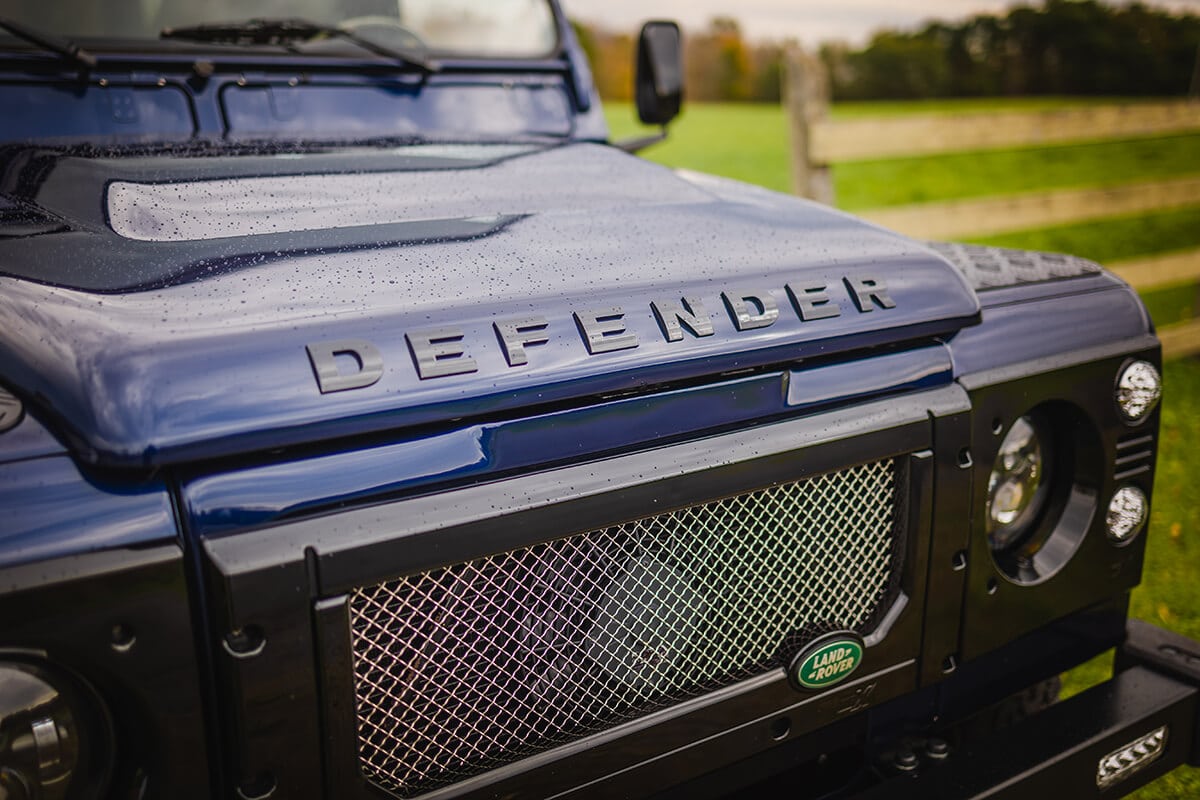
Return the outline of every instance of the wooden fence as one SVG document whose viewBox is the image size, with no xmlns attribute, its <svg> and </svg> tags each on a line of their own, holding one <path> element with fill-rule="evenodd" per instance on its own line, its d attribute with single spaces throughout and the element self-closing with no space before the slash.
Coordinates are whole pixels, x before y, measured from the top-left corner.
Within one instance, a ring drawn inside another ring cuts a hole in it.
<svg viewBox="0 0 1200 800">
<path fill-rule="evenodd" d="M 1200 131 L 1200 102 L 1188 100 L 1021 112 L 1013 111 L 959 114 L 910 114 L 889 117 L 832 120 L 829 115 L 829 80 L 820 61 L 797 48 L 788 52 L 785 99 L 791 125 L 793 182 L 796 193 L 832 205 L 835 200 L 830 167 L 839 162 L 872 159 L 909 158 L 948 153 L 1070 144 L 1111 139 L 1127 139 Z M 955 240 L 1200 205 L 1200 175 L 1093 189 L 1063 189 L 1023 194 L 888 207 L 859 212 L 867 219 L 917 238 Z M 1107 266 L 1140 291 L 1200 283 L 1200 248 Z M 1167 358 L 1200 354 L 1200 318 L 1159 328 Z"/>
</svg>

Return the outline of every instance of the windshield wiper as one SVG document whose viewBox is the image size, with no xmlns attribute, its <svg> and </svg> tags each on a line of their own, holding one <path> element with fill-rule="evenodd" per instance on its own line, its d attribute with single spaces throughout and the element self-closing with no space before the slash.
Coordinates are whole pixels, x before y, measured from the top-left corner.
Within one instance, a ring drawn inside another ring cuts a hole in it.
<svg viewBox="0 0 1200 800">
<path fill-rule="evenodd" d="M 286 46 L 292 43 L 307 41 L 320 37 L 341 38 L 382 57 L 431 73 L 440 71 L 440 65 L 418 55 L 384 47 L 345 29 L 324 25 L 301 19 L 262 19 L 257 18 L 241 22 L 206 24 L 184 27 L 162 29 L 159 38 L 238 45 L 275 45 Z"/>
<path fill-rule="evenodd" d="M 0 28 L 17 38 L 36 45 L 45 50 L 59 55 L 77 64 L 82 68 L 88 70 L 95 68 L 97 62 L 92 54 L 70 41 L 45 33 L 30 28 L 5 18 L 0 18 Z"/>
</svg>

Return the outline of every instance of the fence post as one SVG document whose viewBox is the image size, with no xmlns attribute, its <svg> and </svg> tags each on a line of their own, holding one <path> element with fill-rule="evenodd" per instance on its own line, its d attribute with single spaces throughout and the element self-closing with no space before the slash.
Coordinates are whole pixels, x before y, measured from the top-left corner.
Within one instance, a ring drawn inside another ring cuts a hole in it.
<svg viewBox="0 0 1200 800">
<path fill-rule="evenodd" d="M 829 164 L 814 162 L 812 150 L 813 126 L 828 119 L 830 92 L 828 73 L 820 59 L 806 52 L 798 46 L 787 47 L 785 58 L 785 104 L 790 123 L 791 139 L 791 155 L 794 193 L 830 205 L 834 203 L 834 192 Z"/>
<path fill-rule="evenodd" d="M 1194 100 L 1200 100 L 1200 42 L 1197 46 L 1195 65 L 1193 71 L 1189 93 L 1190 98 Z"/>
</svg>

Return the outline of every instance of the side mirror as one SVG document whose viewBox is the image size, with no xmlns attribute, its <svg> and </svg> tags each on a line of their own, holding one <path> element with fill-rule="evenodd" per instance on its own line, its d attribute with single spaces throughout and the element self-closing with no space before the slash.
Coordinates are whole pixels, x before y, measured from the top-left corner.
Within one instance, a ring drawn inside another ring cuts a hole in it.
<svg viewBox="0 0 1200 800">
<path fill-rule="evenodd" d="M 650 21 L 643 26 L 639 37 L 636 70 L 635 95 L 639 119 L 646 124 L 665 126 L 679 114 L 682 104 L 684 77 L 682 54 L 682 37 L 678 24 L 667 21 Z"/>
</svg>

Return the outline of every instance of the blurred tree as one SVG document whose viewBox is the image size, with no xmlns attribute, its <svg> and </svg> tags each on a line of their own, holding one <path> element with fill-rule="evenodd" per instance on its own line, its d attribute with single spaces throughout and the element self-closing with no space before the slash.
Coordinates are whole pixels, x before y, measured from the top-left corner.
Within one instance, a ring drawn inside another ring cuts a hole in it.
<svg viewBox="0 0 1200 800">
<path fill-rule="evenodd" d="M 1200 16 L 1172 14 L 1137 2 L 1124 6 L 1112 6 L 1093 0 L 1047 0 L 1040 6 L 1016 6 L 1003 18 L 982 14 L 955 25 L 935 22 L 916 32 L 881 31 L 860 51 L 829 47 L 821 49 L 834 81 L 834 98 L 849 99 L 1048 94 L 1166 95 L 1187 93 L 1200 40 Z"/>
<path fill-rule="evenodd" d="M 769 102 L 776 103 L 781 101 L 784 69 L 784 45 L 769 44 L 750 48 L 752 82 L 750 99 L 759 102 Z"/>
<path fill-rule="evenodd" d="M 752 92 L 751 58 L 737 21 L 730 17 L 722 16 L 711 19 L 707 31 L 685 37 L 685 49 L 689 97 L 701 101 L 730 100 L 748 100 Z"/>
<path fill-rule="evenodd" d="M 729 17 L 716 17 L 710 23 L 710 36 L 714 39 L 716 75 L 716 91 L 720 98 L 728 100 L 746 100 L 750 94 L 750 67 L 748 53 L 737 21 Z"/>
<path fill-rule="evenodd" d="M 572 27 L 593 68 L 593 75 L 596 87 L 602 98 L 613 100 L 628 101 L 632 96 L 634 73 L 635 41 L 632 34 L 614 32 L 579 21 L 572 21 Z"/>
</svg>

